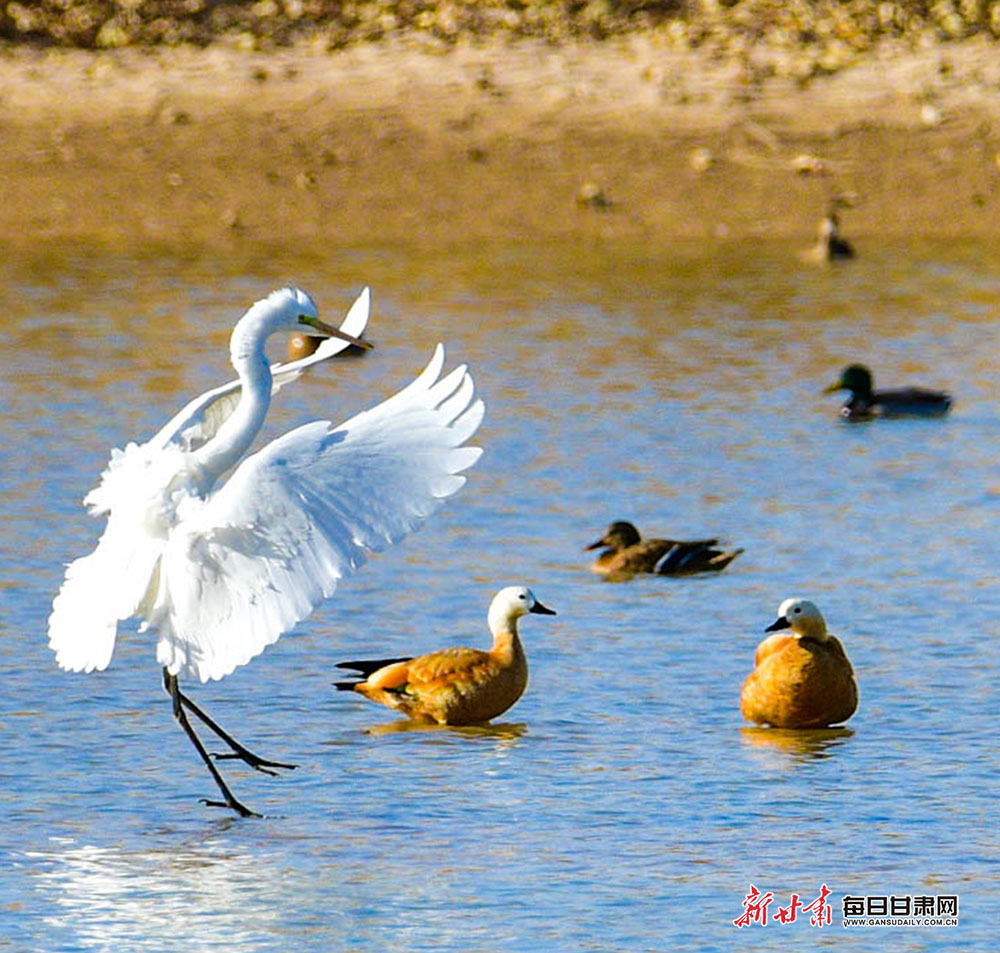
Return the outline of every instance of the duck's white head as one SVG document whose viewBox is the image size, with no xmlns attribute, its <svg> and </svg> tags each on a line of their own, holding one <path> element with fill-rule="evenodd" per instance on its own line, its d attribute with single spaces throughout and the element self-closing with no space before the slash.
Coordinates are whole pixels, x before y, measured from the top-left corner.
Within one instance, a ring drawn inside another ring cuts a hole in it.
<svg viewBox="0 0 1000 953">
<path fill-rule="evenodd" d="M 518 619 L 529 613 L 555 615 L 555 611 L 546 607 L 539 602 L 529 588 L 522 586 L 510 586 L 500 590 L 494 597 L 488 610 L 488 621 L 491 632 L 495 633 L 511 627 Z"/>
<path fill-rule="evenodd" d="M 801 637 L 806 637 L 819 641 L 824 641 L 828 636 L 825 620 L 817 606 L 811 601 L 800 598 L 788 598 L 781 603 L 778 612 L 778 619 L 764 630 L 770 632 L 785 629 L 789 629 L 795 634 Z"/>
</svg>

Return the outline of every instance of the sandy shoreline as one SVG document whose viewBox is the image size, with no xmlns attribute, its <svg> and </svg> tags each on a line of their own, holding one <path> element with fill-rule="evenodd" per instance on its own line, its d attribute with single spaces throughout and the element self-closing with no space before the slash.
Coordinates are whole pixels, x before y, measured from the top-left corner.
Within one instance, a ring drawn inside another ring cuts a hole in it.
<svg viewBox="0 0 1000 953">
<path fill-rule="evenodd" d="M 53 239 L 122 243 L 148 241 L 205 245 L 237 241 L 317 241 L 342 246 L 416 241 L 435 245 L 482 240 L 540 240 L 597 237 L 639 239 L 652 245 L 684 238 L 810 235 L 829 198 L 843 195 L 854 205 L 842 216 L 851 235 L 988 236 L 1000 231 L 1000 57 L 997 45 L 980 39 L 913 52 L 883 46 L 837 74 L 805 83 L 754 74 L 747 64 L 663 48 L 639 37 L 555 47 L 527 41 L 433 51 L 405 42 L 363 45 L 333 54 L 304 46 L 264 54 L 222 48 L 100 52 L 15 50 L 0 57 L 0 239 L 21 244 Z"/>
</svg>

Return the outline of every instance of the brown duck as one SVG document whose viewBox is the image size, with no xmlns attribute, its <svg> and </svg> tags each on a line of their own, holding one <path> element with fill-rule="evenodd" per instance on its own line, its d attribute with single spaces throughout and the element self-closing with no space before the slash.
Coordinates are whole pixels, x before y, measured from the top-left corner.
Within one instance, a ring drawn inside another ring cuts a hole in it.
<svg viewBox="0 0 1000 953">
<path fill-rule="evenodd" d="M 642 539 L 634 525 L 625 521 L 616 521 L 609 526 L 602 537 L 585 548 L 589 550 L 605 547 L 590 567 L 597 574 L 622 577 L 644 572 L 670 576 L 721 571 L 744 550 L 740 549 L 725 551 L 717 548 L 719 539 L 688 541 L 665 539 Z"/>
<path fill-rule="evenodd" d="M 808 600 L 793 598 L 784 601 L 779 608 L 779 618 L 764 631 L 775 633 L 760 643 L 755 654 L 755 668 L 746 679 L 741 693 L 741 710 L 745 719 L 756 723 L 791 729 L 824 728 L 844 722 L 856 712 L 858 696 L 853 670 L 839 639 L 828 633 L 824 619 L 818 608 Z"/>
<path fill-rule="evenodd" d="M 514 586 L 501 589 L 491 602 L 487 620 L 494 640 L 490 651 L 463 647 L 449 648 L 415 658 L 406 658 L 345 662 L 336 666 L 357 672 L 359 680 L 333 683 L 338 690 L 355 691 L 374 701 L 396 710 L 416 721 L 453 725 L 484 723 L 502 714 L 515 704 L 525 689 L 528 677 L 527 660 L 518 635 L 517 620 L 528 613 L 555 615 L 554 611 L 542 605 L 527 587 Z"/>
<path fill-rule="evenodd" d="M 831 208 L 825 216 L 820 220 L 816 244 L 800 253 L 800 257 L 805 261 L 817 263 L 827 263 L 832 261 L 850 259 L 855 257 L 855 251 L 850 242 L 840 235 L 840 222 L 835 210 Z"/>
</svg>

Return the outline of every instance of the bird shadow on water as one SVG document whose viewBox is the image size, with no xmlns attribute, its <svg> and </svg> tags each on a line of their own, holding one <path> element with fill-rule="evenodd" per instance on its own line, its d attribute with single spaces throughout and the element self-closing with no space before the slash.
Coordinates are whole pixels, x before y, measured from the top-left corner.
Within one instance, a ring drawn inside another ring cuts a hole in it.
<svg viewBox="0 0 1000 953">
<path fill-rule="evenodd" d="M 796 761 L 820 760 L 832 757 L 835 750 L 847 742 L 855 733 L 851 728 L 809 729 L 788 729 L 753 727 L 743 727 L 740 732 L 740 739 L 743 744 L 756 748 L 772 750 L 789 755 Z"/>
</svg>

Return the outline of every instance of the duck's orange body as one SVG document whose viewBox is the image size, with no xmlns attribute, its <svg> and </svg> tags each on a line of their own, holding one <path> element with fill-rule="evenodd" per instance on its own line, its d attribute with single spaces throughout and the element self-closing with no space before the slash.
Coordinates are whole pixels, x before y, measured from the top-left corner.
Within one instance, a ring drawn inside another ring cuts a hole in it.
<svg viewBox="0 0 1000 953">
<path fill-rule="evenodd" d="M 769 629 L 790 628 L 791 632 L 777 632 L 760 643 L 755 654 L 755 667 L 745 681 L 741 696 L 741 711 L 746 720 L 781 728 L 820 728 L 842 723 L 851 717 L 857 709 L 858 695 L 853 669 L 840 641 L 826 631 L 825 623 L 815 606 L 805 600 L 786 600 L 780 611 L 781 618 Z"/>
<path fill-rule="evenodd" d="M 556 614 L 536 601 L 530 591 L 522 587 L 508 587 L 497 594 L 490 608 L 489 620 L 494 639 L 493 646 L 487 651 L 464 647 L 450 648 L 411 659 L 400 659 L 381 665 L 377 662 L 343 662 L 339 667 L 355 670 L 367 676 L 362 681 L 334 683 L 341 689 L 355 691 L 374 701 L 396 710 L 414 720 L 452 725 L 463 725 L 487 722 L 511 708 L 522 695 L 528 680 L 528 663 L 517 632 L 517 619 L 527 613 Z"/>
</svg>

